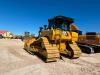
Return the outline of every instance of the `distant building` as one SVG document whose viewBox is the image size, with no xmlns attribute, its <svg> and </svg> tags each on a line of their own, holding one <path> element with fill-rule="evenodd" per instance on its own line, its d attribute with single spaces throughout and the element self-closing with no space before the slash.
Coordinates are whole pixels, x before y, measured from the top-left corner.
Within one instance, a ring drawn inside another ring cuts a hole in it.
<svg viewBox="0 0 100 75">
<path fill-rule="evenodd" d="M 0 38 L 12 38 L 13 36 L 11 32 L 3 30 L 0 30 Z"/>
</svg>

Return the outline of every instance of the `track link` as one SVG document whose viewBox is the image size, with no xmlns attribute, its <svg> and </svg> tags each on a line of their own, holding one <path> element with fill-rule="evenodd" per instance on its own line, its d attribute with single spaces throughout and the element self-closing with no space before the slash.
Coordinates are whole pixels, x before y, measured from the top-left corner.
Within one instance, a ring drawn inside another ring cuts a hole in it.
<svg viewBox="0 0 100 75">
<path fill-rule="evenodd" d="M 54 61 L 58 61 L 57 60 L 60 56 L 59 51 L 57 47 L 53 45 L 51 45 L 46 37 L 41 37 L 42 41 L 42 49 L 44 46 L 45 50 L 44 51 L 46 52 L 46 56 L 44 53 L 44 55 L 47 59 L 46 58 L 46 62 Z"/>
<path fill-rule="evenodd" d="M 82 52 L 90 54 L 93 54 L 94 52 L 94 48 L 92 46 L 84 45 L 79 44 L 80 49 L 81 47 Z"/>
<path fill-rule="evenodd" d="M 68 52 L 69 58 L 75 59 L 73 58 L 79 58 L 81 53 L 81 51 L 77 44 L 76 43 L 70 44 L 69 42 L 69 54 Z"/>
<path fill-rule="evenodd" d="M 38 48 L 38 52 L 41 56 L 42 59 L 42 57 L 46 59 L 43 61 L 47 62 L 56 61 L 60 58 L 60 54 L 58 48 L 55 46 L 50 44 L 47 38 L 46 37 L 42 37 L 38 39 L 37 38 L 37 42 L 36 40 L 33 45 L 37 50 Z M 33 49 L 33 51 L 34 51 L 34 50 Z"/>
</svg>

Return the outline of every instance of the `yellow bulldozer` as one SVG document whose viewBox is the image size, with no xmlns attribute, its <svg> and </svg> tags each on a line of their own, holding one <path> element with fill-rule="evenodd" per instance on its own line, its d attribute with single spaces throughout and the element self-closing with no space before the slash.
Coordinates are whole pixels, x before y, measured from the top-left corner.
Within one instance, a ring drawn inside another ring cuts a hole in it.
<svg viewBox="0 0 100 75">
<path fill-rule="evenodd" d="M 44 27 L 40 27 L 39 33 L 38 37 L 31 38 L 26 41 L 24 45 L 24 47 L 27 51 L 31 53 L 34 52 L 32 53 L 37 53 L 42 56 L 45 60 L 45 62 L 56 61 L 60 58 L 61 54 L 66 55 L 70 58 L 76 58 L 80 57 L 81 51 L 77 44 L 76 43 L 78 40 L 78 31 L 75 30 L 77 29 L 75 25 L 71 24 L 74 22 L 72 18 L 67 17 L 63 16 L 56 16 L 53 18 L 48 20 L 49 23 L 47 28 L 47 25 L 44 25 Z"/>
</svg>

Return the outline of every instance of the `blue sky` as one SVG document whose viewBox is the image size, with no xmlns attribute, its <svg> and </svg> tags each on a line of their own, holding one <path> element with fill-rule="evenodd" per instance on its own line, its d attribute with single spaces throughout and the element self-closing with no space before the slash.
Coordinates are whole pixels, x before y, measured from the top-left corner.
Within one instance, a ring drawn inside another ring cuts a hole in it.
<svg viewBox="0 0 100 75">
<path fill-rule="evenodd" d="M 79 28 L 81 30 L 84 32 L 94 31 L 96 32 L 100 32 L 100 0 L 0 0 L 0 30 L 6 30 L 10 31 L 15 34 L 21 34 L 25 31 L 28 31 L 32 33 L 37 35 L 38 33 L 39 27 L 45 25 L 43 24 L 48 24 L 48 18 L 51 18 L 58 15 L 62 15 L 74 18 L 75 22 L 74 24 L 76 24 Z"/>
</svg>

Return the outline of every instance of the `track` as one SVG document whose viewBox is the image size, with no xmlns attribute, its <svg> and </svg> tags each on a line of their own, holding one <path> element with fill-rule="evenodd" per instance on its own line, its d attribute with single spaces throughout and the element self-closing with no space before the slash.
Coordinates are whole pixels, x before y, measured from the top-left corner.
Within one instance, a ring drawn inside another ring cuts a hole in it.
<svg viewBox="0 0 100 75">
<path fill-rule="evenodd" d="M 38 49 L 38 53 L 43 56 L 44 56 L 45 60 L 45 62 L 57 61 L 57 58 L 58 60 L 60 56 L 58 48 L 54 45 L 51 45 L 46 37 L 42 37 L 40 38 L 35 42 L 34 43 L 34 47 Z"/>
<path fill-rule="evenodd" d="M 81 51 L 79 47 L 78 47 L 76 43 L 72 43 L 74 44 L 69 44 L 71 48 L 73 51 L 73 57 L 71 58 L 76 58 L 80 57 L 81 53 Z"/>
<path fill-rule="evenodd" d="M 78 44 L 82 51 L 82 52 L 86 53 L 91 54 L 98 52 L 100 52 L 100 46 L 92 45 L 88 45 Z"/>
<path fill-rule="evenodd" d="M 67 47 L 65 48 L 68 48 L 69 52 L 68 54 L 70 58 L 79 58 L 81 54 L 81 51 L 77 44 L 75 42 L 71 43 L 73 44 L 67 43 Z"/>
<path fill-rule="evenodd" d="M 79 44 L 80 49 L 81 47 L 82 52 L 90 54 L 95 52 L 94 51 L 93 47 L 87 45 L 83 45 Z"/>
</svg>

